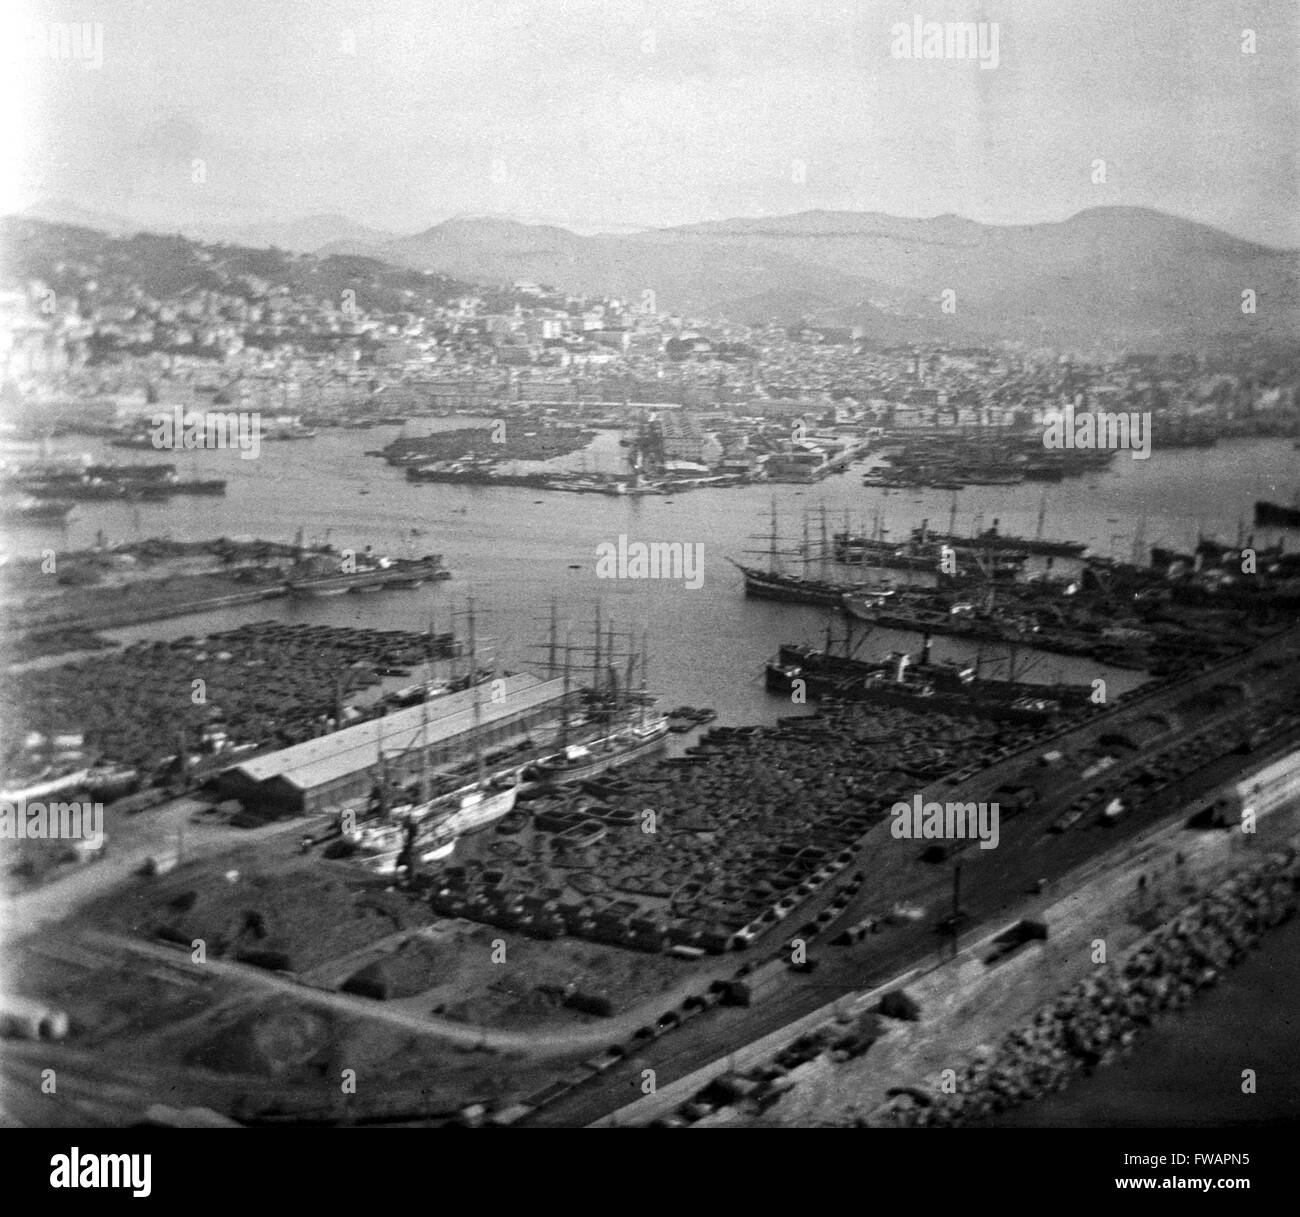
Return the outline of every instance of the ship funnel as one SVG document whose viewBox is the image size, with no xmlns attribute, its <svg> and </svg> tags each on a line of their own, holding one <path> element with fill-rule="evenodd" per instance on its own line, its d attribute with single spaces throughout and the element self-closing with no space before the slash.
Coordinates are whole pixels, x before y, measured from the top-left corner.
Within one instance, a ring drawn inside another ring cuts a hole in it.
<svg viewBox="0 0 1300 1217">
<path fill-rule="evenodd" d="M 896 682 L 902 684 L 904 680 L 905 671 L 910 662 L 910 656 L 905 653 L 900 653 L 897 658 Z"/>
</svg>

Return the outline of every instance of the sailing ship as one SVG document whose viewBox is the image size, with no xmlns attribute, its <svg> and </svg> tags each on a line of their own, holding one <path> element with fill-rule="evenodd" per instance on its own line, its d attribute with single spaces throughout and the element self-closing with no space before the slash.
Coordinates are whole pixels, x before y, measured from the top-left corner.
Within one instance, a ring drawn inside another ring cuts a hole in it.
<svg viewBox="0 0 1300 1217">
<path fill-rule="evenodd" d="M 572 744 L 568 737 L 573 724 L 568 695 L 571 676 L 571 643 L 565 645 L 563 716 L 557 741 L 562 750 L 534 766 L 538 779 L 548 784 L 559 785 L 588 780 L 607 770 L 657 753 L 664 748 L 670 727 L 666 716 L 649 711 L 655 700 L 648 693 L 648 638 L 643 631 L 639 656 L 634 650 L 622 655 L 615 654 L 615 638 L 612 621 L 604 634 L 597 605 L 592 667 L 595 675 L 590 696 L 599 731 L 596 737 Z M 621 684 L 613 663 L 624 658 L 628 664 Z M 639 661 L 640 685 L 639 695 L 632 695 L 633 675 Z"/>
<path fill-rule="evenodd" d="M 473 714 L 472 738 L 476 779 L 434 796 L 427 765 L 428 745 L 427 696 L 422 703 L 418 786 L 414 797 L 405 789 L 394 796 L 393 786 L 384 779 L 384 760 L 380 741 L 381 780 L 372 795 L 366 821 L 344 832 L 344 839 L 357 848 L 370 869 L 385 875 L 405 868 L 408 879 L 417 864 L 442 860 L 452 855 L 459 839 L 507 816 L 515 808 L 519 786 L 518 773 L 509 778 L 487 778 L 482 745 L 481 683 L 471 683 Z M 469 670 L 471 682 L 477 669 L 473 600 L 467 608 Z"/>
<path fill-rule="evenodd" d="M 1088 686 L 1028 684 L 1017 678 L 1017 649 L 1012 650 L 1008 680 L 981 678 L 979 658 L 974 664 L 932 660 L 930 635 L 925 634 L 920 653 L 893 652 L 876 662 L 857 658 L 851 621 L 847 623 L 840 654 L 835 654 L 829 621 L 825 647 L 820 649 L 798 645 L 781 645 L 777 657 L 766 665 L 765 687 L 771 692 L 789 696 L 797 687 L 809 698 L 833 697 L 931 712 L 1030 722 L 1048 721 L 1063 710 L 1087 705 Z"/>
<path fill-rule="evenodd" d="M 804 541 L 800 550 L 783 550 L 778 547 L 781 540 L 778 530 L 776 502 L 773 498 L 771 512 L 771 532 L 752 539 L 769 541 L 769 549 L 745 551 L 751 554 L 766 553 L 769 559 L 767 569 L 728 560 L 742 572 L 746 596 L 822 606 L 837 606 L 846 591 L 852 590 L 849 585 L 823 578 L 816 579 L 800 574 L 790 574 L 781 569 L 780 557 L 797 554 L 806 567 L 811 560 L 807 514 L 804 521 Z M 824 562 L 829 549 L 825 535 L 825 516 L 823 508 L 821 557 Z"/>
</svg>

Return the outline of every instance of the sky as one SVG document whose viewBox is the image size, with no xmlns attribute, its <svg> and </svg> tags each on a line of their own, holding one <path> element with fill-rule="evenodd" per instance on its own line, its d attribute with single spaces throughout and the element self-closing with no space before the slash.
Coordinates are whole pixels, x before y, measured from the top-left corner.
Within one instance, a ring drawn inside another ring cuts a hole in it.
<svg viewBox="0 0 1300 1217">
<path fill-rule="evenodd" d="M 9 117 L 0 136 L 0 213 L 51 198 L 149 223 L 249 224 L 333 212 L 384 231 L 415 232 L 456 214 L 502 214 L 591 232 L 820 209 L 875 211 L 912 217 L 953 213 L 992 224 L 1058 221 L 1088 207 L 1118 204 L 1158 207 L 1272 245 L 1300 247 L 1300 4 L 1287 0 L 519 0 L 5 0 L 0 18 L 0 103 Z M 922 21 L 997 23 L 997 67 L 970 59 L 902 58 L 895 29 Z M 62 22 L 98 27 L 77 54 L 36 53 L 33 38 Z"/>
</svg>

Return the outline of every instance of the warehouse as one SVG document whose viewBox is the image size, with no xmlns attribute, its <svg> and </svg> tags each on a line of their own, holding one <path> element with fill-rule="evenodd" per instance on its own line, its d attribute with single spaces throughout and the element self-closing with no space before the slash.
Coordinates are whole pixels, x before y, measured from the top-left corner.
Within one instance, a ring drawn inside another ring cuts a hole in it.
<svg viewBox="0 0 1300 1217">
<path fill-rule="evenodd" d="M 403 780 L 420 773 L 422 752 L 430 774 L 462 762 L 473 755 L 475 734 L 485 752 L 522 743 L 535 730 L 559 722 L 565 692 L 563 679 L 544 681 L 527 673 L 495 680 L 463 692 L 452 694 L 246 761 L 223 772 L 217 780 L 220 797 L 238 799 L 250 810 L 286 815 L 328 811 L 366 798 L 383 767 L 390 779 Z"/>
</svg>

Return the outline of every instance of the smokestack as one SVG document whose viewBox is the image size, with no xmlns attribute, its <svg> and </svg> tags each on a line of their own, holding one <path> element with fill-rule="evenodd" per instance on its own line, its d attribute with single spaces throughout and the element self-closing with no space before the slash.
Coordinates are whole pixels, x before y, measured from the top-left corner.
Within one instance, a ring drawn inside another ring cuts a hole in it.
<svg viewBox="0 0 1300 1217">
<path fill-rule="evenodd" d="M 905 653 L 899 653 L 898 658 L 896 677 L 896 683 L 900 684 L 904 683 L 904 673 L 910 662 L 910 657 Z"/>
</svg>

